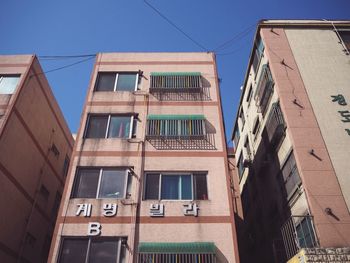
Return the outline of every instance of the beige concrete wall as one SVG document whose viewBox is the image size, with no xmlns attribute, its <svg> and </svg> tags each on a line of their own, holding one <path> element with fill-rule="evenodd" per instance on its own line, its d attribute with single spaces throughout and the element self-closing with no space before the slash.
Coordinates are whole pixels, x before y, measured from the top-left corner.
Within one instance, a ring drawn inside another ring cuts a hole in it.
<svg viewBox="0 0 350 263">
<path fill-rule="evenodd" d="M 349 159 L 350 155 L 350 136 L 344 129 L 350 129 L 350 123 L 344 123 L 338 111 L 350 110 L 350 91 L 349 87 L 350 79 L 349 69 L 350 71 L 349 57 L 343 52 L 343 48 L 336 34 L 333 30 L 295 30 L 291 29 L 285 31 L 296 61 L 302 77 L 320 129 L 336 175 L 346 201 L 348 209 L 350 209 L 350 179 L 349 175 L 350 165 Z M 347 106 L 341 106 L 336 102 L 332 102 L 332 96 L 342 94 L 346 100 Z"/>
</svg>

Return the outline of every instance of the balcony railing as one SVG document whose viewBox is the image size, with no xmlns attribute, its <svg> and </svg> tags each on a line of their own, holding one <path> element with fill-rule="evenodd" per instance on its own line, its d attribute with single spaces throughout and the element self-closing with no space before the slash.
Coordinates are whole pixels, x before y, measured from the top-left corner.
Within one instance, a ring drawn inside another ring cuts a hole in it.
<svg viewBox="0 0 350 263">
<path fill-rule="evenodd" d="M 156 149 L 179 150 L 179 149 L 194 150 L 215 150 L 215 143 L 214 134 L 210 133 L 206 127 L 206 121 L 203 115 L 148 115 L 147 121 L 146 140 L 150 142 Z"/>
<path fill-rule="evenodd" d="M 209 89 L 203 87 L 202 78 L 200 72 L 151 72 L 150 89 L 150 93 L 160 100 L 185 100 L 183 101 L 210 100 Z"/>
<path fill-rule="evenodd" d="M 266 125 L 265 125 L 268 138 L 271 145 L 274 146 L 279 143 L 282 137 L 284 136 L 285 132 L 285 123 L 281 109 L 279 105 L 279 103 L 274 103 L 272 106 L 270 113 L 267 120 Z"/>
<path fill-rule="evenodd" d="M 293 216 L 288 219 L 283 225 L 281 229 L 284 247 L 288 260 L 298 253 L 301 248 L 310 248 L 317 247 L 319 244 L 317 237 L 315 233 L 313 221 L 313 217 L 309 215 L 303 216 Z"/>
<path fill-rule="evenodd" d="M 268 103 L 273 92 L 274 83 L 271 72 L 268 65 L 264 65 L 261 71 L 261 74 L 258 81 L 256 93 L 255 91 L 255 98 L 258 109 L 262 114 L 264 116 L 268 107 Z"/>
</svg>

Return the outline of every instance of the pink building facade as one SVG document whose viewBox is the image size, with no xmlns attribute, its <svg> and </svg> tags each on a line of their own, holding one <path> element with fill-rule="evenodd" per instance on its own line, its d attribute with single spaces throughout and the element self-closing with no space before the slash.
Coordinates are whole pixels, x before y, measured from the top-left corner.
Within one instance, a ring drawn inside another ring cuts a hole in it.
<svg viewBox="0 0 350 263">
<path fill-rule="evenodd" d="M 49 262 L 235 262 L 239 262 L 230 180 L 218 80 L 214 54 L 208 53 L 98 53 L 92 74 L 78 132 L 50 252 Z"/>
<path fill-rule="evenodd" d="M 33 55 L 16 55 L 12 56 L 0 56 L 0 190 L 1 194 L 0 203 L 1 214 L 0 219 L 0 262 L 46 262 L 49 250 L 70 158 L 74 142 L 68 127 L 39 64 L 38 59 Z"/>
<path fill-rule="evenodd" d="M 350 117 L 349 31 L 350 25 L 349 21 L 287 20 L 263 20 L 258 26 L 241 97 L 233 135 L 236 147 L 236 157 L 245 224 L 244 233 L 245 239 L 240 244 L 242 262 L 285 262 L 296 254 L 302 248 L 341 248 L 350 246 L 350 182 L 349 177 Z"/>
</svg>

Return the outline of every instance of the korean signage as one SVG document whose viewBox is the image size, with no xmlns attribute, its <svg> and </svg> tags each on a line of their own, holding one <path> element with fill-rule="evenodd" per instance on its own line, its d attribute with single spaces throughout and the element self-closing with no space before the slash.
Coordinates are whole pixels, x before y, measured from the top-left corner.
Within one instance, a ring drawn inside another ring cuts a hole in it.
<svg viewBox="0 0 350 263">
<path fill-rule="evenodd" d="M 104 203 L 101 212 L 104 217 L 113 217 L 117 215 L 118 207 L 117 203 Z M 77 216 L 90 217 L 92 210 L 92 203 L 81 203 L 76 205 L 77 207 L 75 215 Z M 165 205 L 160 203 L 151 204 L 149 208 L 149 215 L 152 217 L 164 217 L 165 213 Z M 199 208 L 198 204 L 190 202 L 192 203 L 184 204 L 183 207 L 182 212 L 184 216 L 192 216 L 197 217 L 199 213 Z M 98 222 L 89 222 L 88 227 L 87 236 L 97 236 L 101 234 L 102 225 Z"/>
<path fill-rule="evenodd" d="M 337 94 L 339 95 L 333 95 L 331 96 L 332 100 L 332 102 L 336 102 L 340 105 L 342 110 L 338 110 L 339 116 L 340 114 L 341 121 L 345 123 L 349 123 L 349 127 L 347 128 L 345 128 L 345 130 L 350 137 L 350 111 L 345 107 L 348 105 L 345 98 L 342 94 Z"/>
</svg>

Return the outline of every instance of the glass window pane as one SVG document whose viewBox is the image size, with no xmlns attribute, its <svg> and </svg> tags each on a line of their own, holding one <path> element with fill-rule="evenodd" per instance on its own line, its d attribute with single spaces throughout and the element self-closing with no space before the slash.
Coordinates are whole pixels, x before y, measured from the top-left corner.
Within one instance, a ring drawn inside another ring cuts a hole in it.
<svg viewBox="0 0 350 263">
<path fill-rule="evenodd" d="M 0 76 L 0 94 L 12 94 L 14 93 L 19 80 L 19 76 Z"/>
<path fill-rule="evenodd" d="M 178 175 L 163 175 L 161 179 L 162 179 L 161 192 L 161 199 L 179 200 L 179 194 L 180 176 Z"/>
<path fill-rule="evenodd" d="M 99 198 L 124 198 L 125 196 L 125 189 L 126 171 L 124 170 L 103 170 L 102 175 L 101 184 L 100 182 Z"/>
<path fill-rule="evenodd" d="M 97 82 L 96 87 L 96 91 L 113 91 L 114 89 L 114 87 L 116 75 L 115 73 L 99 73 Z"/>
<path fill-rule="evenodd" d="M 70 262 L 79 263 L 85 263 L 86 256 L 88 244 L 88 239 L 82 240 L 84 239 L 64 239 L 61 250 L 59 259 L 59 263 L 72 263 Z"/>
<path fill-rule="evenodd" d="M 107 263 L 114 263 L 118 262 L 117 259 L 118 242 L 115 240 L 116 241 L 104 240 L 93 240 L 91 243 L 90 247 L 89 258 L 88 262 L 91 263 L 102 263 L 100 262 Z"/>
<path fill-rule="evenodd" d="M 108 138 L 129 138 L 130 129 L 130 125 L 131 117 L 129 116 L 112 116 L 110 122 L 109 130 L 108 134 Z"/>
<path fill-rule="evenodd" d="M 208 198 L 207 188 L 207 184 L 206 175 L 204 174 L 198 174 L 194 175 L 194 183 L 195 195 L 194 199 L 199 200 L 207 200 Z"/>
<path fill-rule="evenodd" d="M 192 198 L 192 188 L 191 175 L 181 175 L 181 199 L 184 200 L 191 200 Z"/>
<path fill-rule="evenodd" d="M 134 91 L 135 89 L 136 78 L 136 74 L 120 73 L 118 74 L 117 87 L 117 91 Z"/>
<path fill-rule="evenodd" d="M 96 198 L 97 188 L 98 183 L 99 179 L 99 175 L 100 171 L 97 169 L 90 169 L 88 170 L 79 170 L 79 171 L 76 178 L 76 183 L 74 192 L 73 197 L 78 198 Z"/>
<path fill-rule="evenodd" d="M 88 126 L 86 134 L 86 138 L 105 138 L 106 129 L 108 120 L 108 116 L 90 116 L 88 123 Z"/>
<path fill-rule="evenodd" d="M 151 199 L 159 199 L 159 174 L 147 174 L 146 180 L 145 193 L 145 198 L 146 200 Z"/>
</svg>

